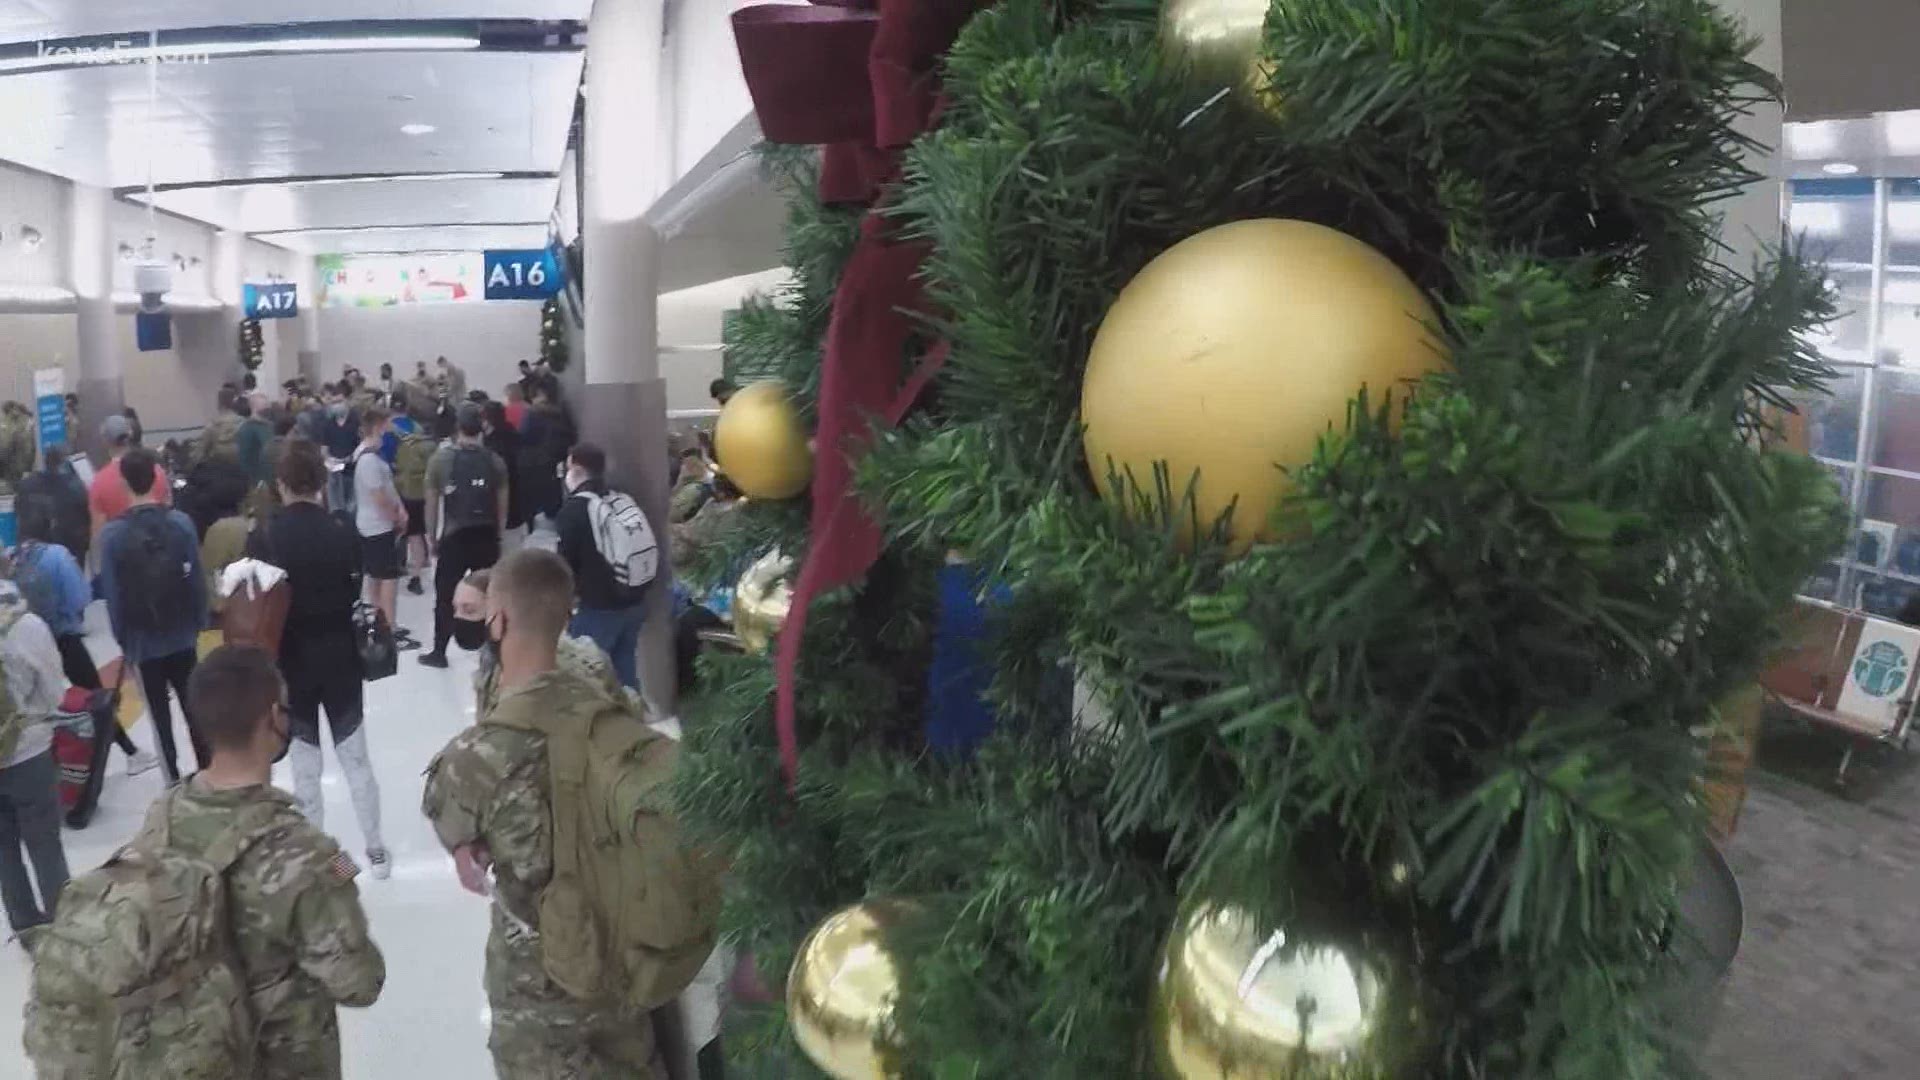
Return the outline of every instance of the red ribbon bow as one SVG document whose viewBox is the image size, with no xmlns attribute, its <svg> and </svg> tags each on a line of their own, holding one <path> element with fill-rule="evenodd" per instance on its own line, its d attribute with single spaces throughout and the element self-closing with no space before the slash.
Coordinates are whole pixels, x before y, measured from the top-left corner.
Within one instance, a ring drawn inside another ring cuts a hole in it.
<svg viewBox="0 0 1920 1080">
<path fill-rule="evenodd" d="M 733 23 L 744 74 L 764 137 L 779 143 L 824 144 L 819 196 L 826 202 L 871 205 L 886 186 L 898 179 L 901 151 L 934 124 L 939 104 L 938 64 L 969 17 L 993 0 L 815 0 L 815 6 L 763 5 L 735 12 Z M 881 530 L 855 499 L 851 486 L 854 460 L 863 452 L 874 420 L 896 426 L 948 356 L 944 343 L 931 350 L 903 385 L 896 367 L 926 301 L 917 275 L 925 254 L 923 246 L 898 242 L 886 217 L 870 211 L 838 288 L 826 341 L 818 403 L 809 545 L 776 650 L 776 729 L 786 782 L 791 789 L 798 773 L 795 684 L 808 611 L 814 597 L 863 577 L 882 551 Z"/>
</svg>

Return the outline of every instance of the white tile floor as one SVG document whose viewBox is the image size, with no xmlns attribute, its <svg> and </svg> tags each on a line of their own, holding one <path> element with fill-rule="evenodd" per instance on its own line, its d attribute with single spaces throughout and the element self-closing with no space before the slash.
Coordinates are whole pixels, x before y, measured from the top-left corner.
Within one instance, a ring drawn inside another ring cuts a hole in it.
<svg viewBox="0 0 1920 1080">
<path fill-rule="evenodd" d="M 448 860 L 419 811 L 423 771 L 430 758 L 454 733 L 471 722 L 473 657 L 454 651 L 452 669 L 441 671 L 420 667 L 417 651 L 403 654 L 399 675 L 367 686 L 367 733 L 382 795 L 383 831 L 394 858 L 393 878 L 381 883 L 363 874 L 359 884 L 375 938 L 385 954 L 389 978 L 380 1001 L 368 1010 L 341 1010 L 346 1080 L 409 1080 L 413 1078 L 481 1078 L 493 1075 L 486 1043 L 487 1019 L 481 977 L 487 913 L 485 901 L 461 891 Z M 160 769 L 130 780 L 124 776 L 125 756 L 114 752 L 99 811 L 87 830 L 66 833 L 66 853 L 75 874 L 98 865 L 136 830 L 147 805 L 163 786 Z M 20 1028 L 28 981 L 27 956 L 16 943 L 0 948 L 0 1077 L 25 1077 Z M 364 846 L 345 785 L 329 752 L 324 790 L 326 827 L 363 863 Z M 424 640 L 431 637 L 431 598 L 402 594 L 398 621 Z M 141 746 L 153 746 L 151 723 L 143 719 L 131 732 Z M 181 733 L 182 765 L 190 765 L 190 752 Z M 283 765 L 275 781 L 289 787 Z"/>
</svg>

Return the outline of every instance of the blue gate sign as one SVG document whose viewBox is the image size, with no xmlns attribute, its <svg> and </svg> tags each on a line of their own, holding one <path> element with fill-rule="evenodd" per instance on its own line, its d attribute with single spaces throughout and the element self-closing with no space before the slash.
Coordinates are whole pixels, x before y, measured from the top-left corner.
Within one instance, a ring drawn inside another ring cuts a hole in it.
<svg viewBox="0 0 1920 1080">
<path fill-rule="evenodd" d="M 49 446 L 64 445 L 68 442 L 69 434 L 66 429 L 66 420 L 63 370 L 58 368 L 35 370 L 33 379 L 36 402 L 36 416 L 38 423 L 38 446 L 43 450 Z"/>
<path fill-rule="evenodd" d="M 485 286 L 484 294 L 485 300 L 546 300 L 558 294 L 563 284 L 563 272 L 551 249 L 528 249 L 524 250 L 489 250 L 484 253 Z"/>
<path fill-rule="evenodd" d="M 243 286 L 244 318 L 256 319 L 295 318 L 298 314 L 297 283 L 277 283 L 255 284 L 250 283 Z"/>
</svg>

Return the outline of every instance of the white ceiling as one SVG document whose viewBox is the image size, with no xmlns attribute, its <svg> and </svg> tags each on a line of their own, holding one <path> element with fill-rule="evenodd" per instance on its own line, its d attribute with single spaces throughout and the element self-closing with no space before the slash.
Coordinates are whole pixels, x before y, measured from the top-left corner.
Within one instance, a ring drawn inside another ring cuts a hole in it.
<svg viewBox="0 0 1920 1080">
<path fill-rule="evenodd" d="M 219 188 L 198 188 L 158 193 L 157 206 L 169 212 L 254 233 L 353 226 L 435 223 L 420 221 L 422 203 L 437 210 L 439 222 L 545 222 L 553 208 L 557 181 L 545 178 L 409 180 L 387 179 L 365 183 L 274 184 Z"/>
<path fill-rule="evenodd" d="M 529 227 L 461 226 L 434 228 L 359 231 L 340 234 L 274 235 L 263 239 L 311 254 L 351 254 L 438 251 L 474 251 L 488 249 L 531 249 L 545 247 L 548 236 L 546 225 Z"/>
<path fill-rule="evenodd" d="M 1920 110 L 1908 110 L 1852 119 L 1791 123 L 1786 126 L 1786 141 L 1791 175 L 1796 178 L 1817 178 L 1839 174 L 1869 177 L 1920 177 Z M 1849 165 L 1858 172 L 1845 172 Z"/>
<path fill-rule="evenodd" d="M 471 51 L 353 52 L 212 57 L 204 62 L 160 64 L 158 101 L 150 105 L 148 67 L 138 64 L 104 64 L 0 75 L 0 159 L 93 185 L 127 189 L 154 183 L 200 185 L 241 180 L 271 181 L 239 187 L 201 187 L 160 193 L 160 208 L 225 228 L 271 233 L 263 239 L 316 252 L 443 249 L 454 239 L 477 246 L 522 246 L 527 229 L 478 227 L 548 221 L 558 194 L 557 172 L 565 152 L 585 55 L 581 51 Z M 591 0 L 111 0 L 0 0 L 0 44 L 99 34 L 142 38 L 143 32 L 357 19 L 586 19 Z M 537 176 L 325 185 L 272 182 L 286 178 L 446 172 Z M 388 226 L 380 233 L 315 232 L 292 236 L 284 230 L 350 227 Z M 426 134 L 405 135 L 403 125 L 430 126 Z"/>
<path fill-rule="evenodd" d="M 593 0 L 328 0 L 324 4 L 311 0 L 0 0 L 0 42 L 31 41 L 41 38 L 142 32 L 152 29 L 195 28 L 237 25 L 347 20 L 460 18 L 497 18 L 586 19 Z"/>
</svg>

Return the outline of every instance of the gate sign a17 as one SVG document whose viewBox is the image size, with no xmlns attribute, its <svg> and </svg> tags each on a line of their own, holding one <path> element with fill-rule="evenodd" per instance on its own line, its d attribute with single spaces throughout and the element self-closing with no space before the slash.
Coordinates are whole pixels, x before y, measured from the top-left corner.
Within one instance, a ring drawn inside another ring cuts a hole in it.
<svg viewBox="0 0 1920 1080">
<path fill-rule="evenodd" d="M 524 250 L 489 250 L 484 253 L 485 288 L 483 297 L 487 300 L 545 300 L 557 295 L 563 284 L 563 272 L 551 249 L 528 249 Z"/>
<path fill-rule="evenodd" d="M 297 284 L 293 283 L 276 283 L 254 284 L 248 283 L 243 287 L 243 304 L 246 318 L 256 319 L 293 318 L 298 316 Z"/>
</svg>

